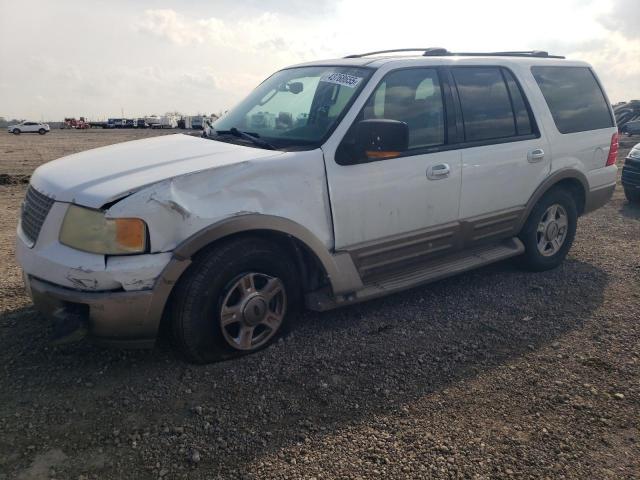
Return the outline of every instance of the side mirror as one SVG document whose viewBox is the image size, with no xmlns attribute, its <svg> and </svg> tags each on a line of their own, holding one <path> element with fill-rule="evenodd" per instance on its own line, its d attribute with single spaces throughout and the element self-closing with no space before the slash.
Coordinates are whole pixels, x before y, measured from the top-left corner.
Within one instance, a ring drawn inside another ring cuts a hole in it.
<svg viewBox="0 0 640 480">
<path fill-rule="evenodd" d="M 355 127 L 355 148 L 358 156 L 364 159 L 377 160 L 397 157 L 402 153 L 408 149 L 409 135 L 408 125 L 404 122 L 388 119 L 370 119 L 358 122 Z"/>
</svg>

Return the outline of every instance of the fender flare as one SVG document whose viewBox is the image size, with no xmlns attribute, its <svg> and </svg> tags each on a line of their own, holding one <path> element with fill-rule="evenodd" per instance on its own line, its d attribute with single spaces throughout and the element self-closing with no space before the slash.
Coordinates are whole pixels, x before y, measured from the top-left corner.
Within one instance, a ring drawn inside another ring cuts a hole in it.
<svg viewBox="0 0 640 480">
<path fill-rule="evenodd" d="M 291 220 L 281 217 L 263 214 L 255 214 L 251 213 L 234 216 L 215 223 L 201 230 L 185 240 L 174 249 L 172 258 L 156 281 L 153 290 L 154 299 L 151 303 L 151 313 L 159 318 L 163 311 L 173 287 L 191 263 L 191 258 L 201 249 L 214 242 L 238 233 L 257 231 L 267 231 L 285 234 L 297 240 L 307 247 L 316 257 L 326 272 L 329 281 L 334 294 L 346 294 L 362 288 L 362 282 L 350 254 L 346 252 L 337 252 L 333 253 L 307 228 Z"/>
<path fill-rule="evenodd" d="M 520 231 L 534 207 L 541 197 L 557 184 L 563 180 L 577 180 L 582 186 L 585 198 L 585 205 L 587 201 L 589 193 L 589 184 L 586 176 L 580 171 L 573 168 L 566 168 L 554 172 L 541 183 L 534 192 L 528 201 L 518 223 L 516 230 L 518 232 Z"/>
</svg>

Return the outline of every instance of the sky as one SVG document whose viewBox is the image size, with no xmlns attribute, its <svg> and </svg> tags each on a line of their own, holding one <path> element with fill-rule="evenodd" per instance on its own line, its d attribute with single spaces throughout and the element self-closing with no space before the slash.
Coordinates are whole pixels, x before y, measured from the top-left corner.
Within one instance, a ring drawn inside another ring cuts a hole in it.
<svg viewBox="0 0 640 480">
<path fill-rule="evenodd" d="M 122 115 L 132 117 L 176 111 L 186 114 L 215 113 L 229 109 L 274 71 L 299 62 L 337 57 L 381 49 L 408 47 L 444 47 L 452 51 L 543 50 L 592 63 L 612 102 L 640 99 L 640 0 L 458 0 L 454 1 L 400 0 L 385 3 L 361 0 L 0 0 L 0 113 L 1 117 L 51 121 L 83 116 L 98 120 Z"/>
</svg>

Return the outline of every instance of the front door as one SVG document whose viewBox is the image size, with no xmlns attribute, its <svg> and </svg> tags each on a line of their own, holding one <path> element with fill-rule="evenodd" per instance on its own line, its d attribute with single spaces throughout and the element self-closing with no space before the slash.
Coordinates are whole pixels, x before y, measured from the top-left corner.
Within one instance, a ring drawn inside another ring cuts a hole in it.
<svg viewBox="0 0 640 480">
<path fill-rule="evenodd" d="M 446 114 L 442 83 L 436 68 L 412 68 L 392 71 L 382 78 L 354 122 L 369 119 L 391 119 L 406 122 L 409 128 L 409 150 L 395 158 L 361 160 L 350 155 L 349 146 L 353 129 L 348 132 L 334 155 L 326 160 L 333 219 L 336 250 L 348 250 L 355 254 L 356 263 L 364 277 L 370 271 L 395 265 L 413 262 L 436 253 L 442 254 L 454 247 L 457 226 L 461 180 L 461 152 L 457 150 L 444 151 L 443 147 L 447 142 Z"/>
</svg>

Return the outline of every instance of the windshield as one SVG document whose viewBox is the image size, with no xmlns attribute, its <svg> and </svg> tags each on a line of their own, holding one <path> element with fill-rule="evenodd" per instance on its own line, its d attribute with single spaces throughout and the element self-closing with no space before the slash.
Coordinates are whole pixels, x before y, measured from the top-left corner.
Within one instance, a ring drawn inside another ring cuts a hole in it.
<svg viewBox="0 0 640 480">
<path fill-rule="evenodd" d="M 344 67 L 315 66 L 288 69 L 277 72 L 260 85 L 236 107 L 213 124 L 213 128 L 220 134 L 236 129 L 258 137 L 279 149 L 293 146 L 317 147 L 333 129 L 370 76 L 370 70 L 362 68 Z"/>
</svg>

